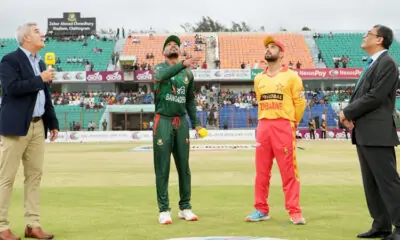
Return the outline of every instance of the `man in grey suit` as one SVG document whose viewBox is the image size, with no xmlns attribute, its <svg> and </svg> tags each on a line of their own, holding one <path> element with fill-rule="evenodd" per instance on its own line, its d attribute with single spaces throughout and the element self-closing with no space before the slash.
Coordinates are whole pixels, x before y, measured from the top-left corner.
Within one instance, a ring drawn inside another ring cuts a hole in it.
<svg viewBox="0 0 400 240">
<path fill-rule="evenodd" d="M 399 82 L 399 74 L 398 65 L 388 52 L 393 40 L 393 33 L 390 28 L 380 25 L 376 25 L 364 35 L 361 46 L 369 55 L 368 63 L 357 83 L 349 104 L 340 114 L 340 121 L 347 127 L 352 129 L 352 143 L 356 145 L 358 155 L 360 163 L 365 195 L 370 214 L 373 219 L 372 227 L 369 231 L 359 234 L 357 238 L 382 238 L 386 240 L 400 240 L 400 178 L 396 169 L 396 161 L 395 148 L 399 143 L 393 113 L 395 106 L 396 92 Z M 392 232 L 392 225 L 396 226 Z"/>
</svg>

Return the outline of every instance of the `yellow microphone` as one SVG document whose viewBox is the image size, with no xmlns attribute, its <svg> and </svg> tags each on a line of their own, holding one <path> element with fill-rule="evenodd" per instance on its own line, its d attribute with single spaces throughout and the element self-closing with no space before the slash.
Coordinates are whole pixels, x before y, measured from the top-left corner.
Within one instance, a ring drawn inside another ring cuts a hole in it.
<svg viewBox="0 0 400 240">
<path fill-rule="evenodd" d="M 50 69 L 55 65 L 56 61 L 55 53 L 53 52 L 49 52 L 45 54 L 45 63 L 48 67 Z M 52 83 L 52 81 L 48 82 L 51 83 Z"/>
<path fill-rule="evenodd" d="M 55 65 L 56 61 L 55 53 L 51 52 L 49 52 L 45 54 L 45 64 L 50 67 L 53 67 Z"/>
</svg>

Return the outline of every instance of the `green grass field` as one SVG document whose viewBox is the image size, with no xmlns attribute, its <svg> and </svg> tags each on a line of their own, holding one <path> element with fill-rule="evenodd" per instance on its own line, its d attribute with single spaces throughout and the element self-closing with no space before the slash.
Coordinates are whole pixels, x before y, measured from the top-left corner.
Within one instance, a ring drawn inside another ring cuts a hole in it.
<svg viewBox="0 0 400 240">
<path fill-rule="evenodd" d="M 284 207 L 280 176 L 276 164 L 274 166 L 270 196 L 271 214 L 272 218 L 267 222 L 247 223 L 242 220 L 253 210 L 254 151 L 191 152 L 191 165 L 193 180 L 193 210 L 201 219 L 197 222 L 186 222 L 176 217 L 178 208 L 177 174 L 174 166 L 171 167 L 170 190 L 171 204 L 174 221 L 172 225 L 159 225 L 155 193 L 152 152 L 128 152 L 128 150 L 143 144 L 121 143 L 47 144 L 46 149 L 45 171 L 42 183 L 42 224 L 45 230 L 56 234 L 56 239 L 65 240 L 88 239 L 92 240 L 127 239 L 163 239 L 194 236 L 252 236 L 280 238 L 294 240 L 306 239 L 321 240 L 356 239 L 356 233 L 369 229 L 371 221 L 366 206 L 361 182 L 359 166 L 354 147 L 349 142 L 339 141 L 323 141 L 307 142 L 303 141 L 299 145 L 307 149 L 298 153 L 298 158 L 302 188 L 301 201 L 307 222 L 306 226 L 294 226 L 289 223 L 289 219 Z M 15 185 L 15 189 L 9 216 L 13 232 L 22 236 L 24 227 L 23 210 L 23 187 L 22 169 L 20 169 Z"/>
</svg>

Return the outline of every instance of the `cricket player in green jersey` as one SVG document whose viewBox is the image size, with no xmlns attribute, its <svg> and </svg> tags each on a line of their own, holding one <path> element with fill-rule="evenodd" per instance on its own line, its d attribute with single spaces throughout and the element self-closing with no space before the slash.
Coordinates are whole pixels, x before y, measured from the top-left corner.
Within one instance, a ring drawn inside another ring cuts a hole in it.
<svg viewBox="0 0 400 240">
<path fill-rule="evenodd" d="M 201 129 L 199 121 L 196 115 L 196 102 L 194 94 L 194 83 L 193 74 L 190 69 L 197 60 L 193 58 L 179 61 L 181 40 L 176 36 L 172 35 L 167 38 L 163 47 L 163 53 L 166 61 L 155 66 L 154 71 L 155 113 L 155 117 L 153 133 L 153 142 L 154 166 L 156 178 L 156 183 L 157 201 L 159 209 L 159 224 L 171 224 L 172 222 L 169 203 L 168 188 L 171 154 L 173 155 L 179 178 L 179 190 L 180 196 L 178 217 L 190 221 L 197 221 L 198 217 L 191 211 L 191 174 L 189 164 L 189 156 L 190 140 L 188 123 L 185 117 L 187 113 L 194 128 L 197 132 Z"/>
</svg>

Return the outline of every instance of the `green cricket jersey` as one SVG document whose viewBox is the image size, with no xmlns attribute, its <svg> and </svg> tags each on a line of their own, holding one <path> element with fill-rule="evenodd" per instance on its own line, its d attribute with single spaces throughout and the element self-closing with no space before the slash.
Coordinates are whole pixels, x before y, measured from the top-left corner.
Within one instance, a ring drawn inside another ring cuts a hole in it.
<svg viewBox="0 0 400 240">
<path fill-rule="evenodd" d="M 191 70 L 186 68 L 181 61 L 172 67 L 166 62 L 156 65 L 154 69 L 154 78 L 155 82 L 154 86 L 155 98 L 155 112 L 161 115 L 172 117 L 179 116 L 183 116 L 187 113 L 191 121 L 193 128 L 200 125 L 199 121 L 196 115 L 196 102 L 194 92 L 194 78 Z"/>
</svg>

